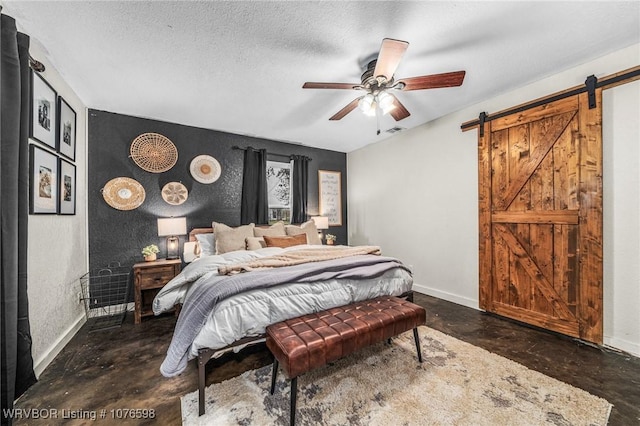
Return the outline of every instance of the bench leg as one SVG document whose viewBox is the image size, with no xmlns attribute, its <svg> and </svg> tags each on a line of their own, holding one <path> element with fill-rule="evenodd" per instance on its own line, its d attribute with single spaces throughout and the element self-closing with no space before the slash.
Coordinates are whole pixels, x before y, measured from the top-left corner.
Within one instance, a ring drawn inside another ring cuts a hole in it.
<svg viewBox="0 0 640 426">
<path fill-rule="evenodd" d="M 204 384 L 206 379 L 205 378 L 205 366 L 201 364 L 199 366 L 199 383 L 198 390 L 199 394 L 198 401 L 198 415 L 201 416 L 205 413 L 205 388 Z"/>
<path fill-rule="evenodd" d="M 297 377 L 295 377 L 291 379 L 291 390 L 290 413 L 290 425 L 293 426 L 295 425 L 296 406 L 297 390 Z"/>
<path fill-rule="evenodd" d="M 270 393 L 272 395 L 274 394 L 276 381 L 277 380 L 278 364 L 278 360 L 274 357 L 271 386 Z"/>
<path fill-rule="evenodd" d="M 419 336 L 417 327 L 413 329 L 413 331 L 414 337 L 417 351 L 419 362 L 421 363 L 423 362 L 421 353 Z"/>
</svg>

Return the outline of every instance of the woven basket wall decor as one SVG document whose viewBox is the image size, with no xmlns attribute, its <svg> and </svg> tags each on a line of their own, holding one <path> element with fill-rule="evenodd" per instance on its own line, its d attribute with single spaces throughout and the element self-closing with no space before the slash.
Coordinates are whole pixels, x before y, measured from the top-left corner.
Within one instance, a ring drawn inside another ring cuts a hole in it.
<svg viewBox="0 0 640 426">
<path fill-rule="evenodd" d="M 155 133 L 144 133 L 135 138 L 130 147 L 130 155 L 134 162 L 143 170 L 153 173 L 159 173 L 164 172 L 172 168 L 176 164 L 178 157 L 177 147 L 165 136 Z"/>
<path fill-rule="evenodd" d="M 163 200 L 169 204 L 174 205 L 181 205 L 187 200 L 188 196 L 188 190 L 182 183 L 178 182 L 168 182 L 162 189 L 161 193 Z"/>
<path fill-rule="evenodd" d="M 219 162 L 214 157 L 207 155 L 199 155 L 192 160 L 190 164 L 190 171 L 193 178 L 197 181 L 204 184 L 210 184 L 218 180 L 221 175 L 221 167 Z"/>
<path fill-rule="evenodd" d="M 136 209 L 138 207 L 144 202 L 146 195 L 145 191 L 142 185 L 134 179 L 126 177 L 117 177 L 107 182 L 101 191 L 104 199 L 110 206 L 118 210 L 124 210 L 124 211 Z"/>
</svg>

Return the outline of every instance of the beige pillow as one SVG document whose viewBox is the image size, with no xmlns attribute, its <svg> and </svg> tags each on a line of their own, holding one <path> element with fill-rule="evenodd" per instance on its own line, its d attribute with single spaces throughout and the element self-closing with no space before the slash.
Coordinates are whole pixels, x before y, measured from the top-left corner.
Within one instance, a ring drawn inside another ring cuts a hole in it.
<svg viewBox="0 0 640 426">
<path fill-rule="evenodd" d="M 303 233 L 293 236 L 273 236 L 275 237 L 265 236 L 264 239 L 267 247 L 279 247 L 284 248 L 299 245 L 307 244 L 307 237 L 305 233 Z"/>
<path fill-rule="evenodd" d="M 258 250 L 258 249 L 266 247 L 266 245 L 265 241 L 263 237 L 250 237 L 246 238 L 246 249 L 249 250 Z"/>
<path fill-rule="evenodd" d="M 246 238 L 253 237 L 254 224 L 245 225 L 234 228 L 228 226 L 224 224 L 213 222 L 212 224 L 215 237 L 216 254 L 222 254 L 228 252 L 239 250 L 246 250 Z"/>
<path fill-rule="evenodd" d="M 303 233 L 307 235 L 307 243 L 313 245 L 322 245 L 314 220 L 309 221 L 304 223 L 299 226 L 291 225 L 285 225 L 286 235 L 291 236 L 298 235 Z"/>
<path fill-rule="evenodd" d="M 285 226 L 284 222 L 280 221 L 275 223 L 268 228 L 254 227 L 254 237 L 272 236 L 286 236 Z"/>
</svg>

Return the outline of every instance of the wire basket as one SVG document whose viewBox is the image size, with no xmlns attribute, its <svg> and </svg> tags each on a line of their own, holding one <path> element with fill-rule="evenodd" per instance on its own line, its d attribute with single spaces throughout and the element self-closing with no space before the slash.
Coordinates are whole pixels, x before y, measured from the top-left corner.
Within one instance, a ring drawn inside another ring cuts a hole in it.
<svg viewBox="0 0 640 426">
<path fill-rule="evenodd" d="M 85 309 L 89 331 L 119 327 L 126 316 L 130 283 L 130 268 L 121 266 L 117 264 L 96 270 L 83 275 L 80 280 L 82 289 L 82 299 Z"/>
</svg>

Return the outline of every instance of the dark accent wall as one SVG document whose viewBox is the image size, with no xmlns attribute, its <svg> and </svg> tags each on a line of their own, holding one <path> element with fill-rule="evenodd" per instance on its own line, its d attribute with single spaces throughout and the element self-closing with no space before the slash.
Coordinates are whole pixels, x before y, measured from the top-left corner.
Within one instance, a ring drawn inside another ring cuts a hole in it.
<svg viewBox="0 0 640 426">
<path fill-rule="evenodd" d="M 264 148 L 270 153 L 289 155 L 294 154 L 310 156 L 308 213 L 315 216 L 318 211 L 318 170 L 342 171 L 342 206 L 343 226 L 331 227 L 328 232 L 336 235 L 340 244 L 347 244 L 346 175 L 346 154 L 299 145 L 233 134 L 90 109 L 88 121 L 88 192 L 89 258 L 91 271 L 115 261 L 128 266 L 143 260 L 139 250 L 149 244 L 157 244 L 161 251 L 159 258 L 166 255 L 165 238 L 157 235 L 157 217 L 186 216 L 188 230 L 197 227 L 210 227 L 213 220 L 233 226 L 240 225 L 240 209 L 244 150 L 232 150 L 232 146 Z M 130 143 L 139 135 L 148 132 L 159 133 L 169 138 L 178 149 L 178 160 L 174 167 L 163 173 L 150 173 L 139 168 L 129 156 Z M 141 183 L 147 194 L 143 204 L 135 210 L 125 211 L 115 210 L 104 201 L 101 190 L 108 181 L 117 177 L 130 177 Z M 193 158 L 202 154 L 212 155 L 221 163 L 222 175 L 214 184 L 201 184 L 191 177 L 188 166 Z M 186 202 L 178 206 L 169 205 L 161 198 L 161 189 L 167 182 L 178 181 L 187 187 L 189 194 Z M 269 154 L 269 160 L 287 161 L 288 158 Z"/>
</svg>

